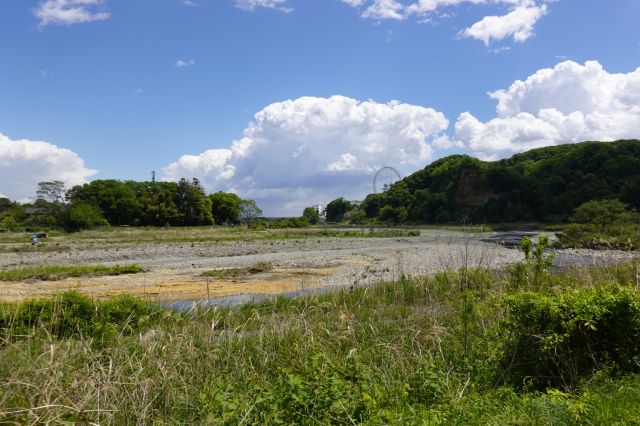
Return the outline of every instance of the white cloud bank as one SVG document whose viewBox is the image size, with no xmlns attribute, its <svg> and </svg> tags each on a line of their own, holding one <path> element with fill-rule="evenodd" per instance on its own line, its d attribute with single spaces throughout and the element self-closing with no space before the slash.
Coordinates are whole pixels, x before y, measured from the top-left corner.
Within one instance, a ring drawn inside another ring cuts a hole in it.
<svg viewBox="0 0 640 426">
<path fill-rule="evenodd" d="M 105 20 L 110 16 L 104 5 L 104 0 L 46 0 L 39 5 L 34 11 L 34 15 L 38 18 L 40 27 L 43 27 L 50 24 L 67 25 Z"/>
<path fill-rule="evenodd" d="M 371 101 L 361 102 L 340 95 L 327 98 L 307 97 L 271 104 L 258 113 L 245 130 L 242 138 L 234 141 L 229 149 L 212 149 L 198 155 L 186 155 L 164 168 L 164 179 L 177 180 L 183 177 L 199 177 L 210 191 L 233 191 L 244 197 L 255 199 L 269 215 L 283 215 L 300 214 L 304 207 L 315 204 L 324 204 L 339 195 L 349 198 L 359 198 L 370 191 L 373 173 L 382 166 L 391 165 L 405 172 L 411 172 L 433 159 L 434 149 L 449 148 L 448 139 L 441 134 L 448 128 L 449 123 L 442 113 L 432 109 L 393 101 L 385 104 Z"/>
<path fill-rule="evenodd" d="M 467 111 L 460 115 L 455 126 L 456 139 L 462 142 L 473 153 L 484 158 L 499 158 L 537 147 L 592 140 L 609 141 L 624 138 L 640 138 L 640 68 L 627 74 L 613 74 L 608 72 L 596 61 L 589 61 L 583 65 L 567 60 L 550 69 L 539 70 L 524 81 L 516 81 L 507 89 L 489 93 L 490 97 L 497 100 L 497 117 L 483 123 Z"/>
<path fill-rule="evenodd" d="M 640 137 L 640 69 L 624 74 L 608 73 L 596 60 L 580 64 L 567 60 L 550 69 L 541 69 L 523 81 L 516 81 L 507 89 L 489 93 L 490 97 L 498 101 L 496 117 L 483 123 L 469 112 L 461 113 L 455 125 L 455 138 L 447 137 L 448 121 L 443 114 L 430 108 L 394 102 L 384 104 L 371 101 L 362 102 L 342 96 L 327 98 L 307 97 L 271 104 L 258 113 L 245 130 L 243 137 L 233 142 L 229 149 L 212 149 L 198 155 L 186 155 L 163 169 L 165 179 L 176 180 L 182 177 L 199 177 L 210 191 L 233 191 L 244 197 L 256 199 L 269 215 L 297 215 L 307 205 L 322 204 L 338 196 L 357 199 L 370 192 L 372 175 L 381 166 L 390 165 L 407 174 L 446 154 L 446 150 L 456 147 L 485 159 L 503 158 L 532 148 L 591 140 L 607 141 Z"/>
<path fill-rule="evenodd" d="M 86 168 L 83 160 L 74 152 L 43 141 L 17 140 L 12 140 L 8 137 L 0 133 L 0 193 L 14 200 L 19 200 L 34 196 L 37 188 L 37 183 L 42 181 L 61 180 L 69 186 L 83 183 L 97 171 Z"/>
</svg>

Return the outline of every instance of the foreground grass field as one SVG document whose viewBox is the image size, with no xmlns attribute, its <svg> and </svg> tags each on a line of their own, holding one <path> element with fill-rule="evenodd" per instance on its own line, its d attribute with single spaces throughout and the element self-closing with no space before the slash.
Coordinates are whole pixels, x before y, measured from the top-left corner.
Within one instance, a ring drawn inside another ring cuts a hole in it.
<svg viewBox="0 0 640 426">
<path fill-rule="evenodd" d="M 532 261 L 507 271 L 467 270 L 443 273 L 427 279 L 403 278 L 396 282 L 292 299 L 285 298 L 233 308 L 174 311 L 125 296 L 101 303 L 71 292 L 52 300 L 0 306 L 0 421 L 20 424 L 72 422 L 103 424 L 452 424 L 517 424 L 521 425 L 604 424 L 640 424 L 640 316 L 639 263 L 548 275 L 543 262 Z"/>
</svg>

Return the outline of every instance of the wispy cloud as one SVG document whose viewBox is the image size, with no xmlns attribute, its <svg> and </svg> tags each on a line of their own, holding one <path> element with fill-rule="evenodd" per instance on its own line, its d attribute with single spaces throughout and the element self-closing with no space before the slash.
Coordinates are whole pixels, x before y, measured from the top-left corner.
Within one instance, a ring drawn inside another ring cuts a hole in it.
<svg viewBox="0 0 640 426">
<path fill-rule="evenodd" d="M 288 6 L 287 0 L 235 0 L 235 6 L 243 10 L 253 11 L 259 8 L 266 8 L 288 13 L 293 11 L 292 7 Z"/>
<path fill-rule="evenodd" d="M 51 24 L 60 25 L 68 25 L 105 20 L 109 18 L 110 14 L 106 8 L 104 0 L 46 0 L 39 5 L 34 11 L 34 15 L 38 18 L 40 28 Z"/>
<path fill-rule="evenodd" d="M 340 0 L 344 3 L 359 10 L 361 18 L 377 21 L 390 20 L 402 21 L 413 17 L 420 23 L 437 23 L 437 20 L 449 18 L 456 15 L 449 9 L 467 4 L 482 6 L 491 6 L 502 5 L 508 10 L 504 15 L 492 16 L 486 16 L 459 33 L 460 37 L 477 39 L 489 45 L 491 41 L 496 41 L 512 38 L 517 42 L 522 42 L 530 38 L 534 33 L 534 26 L 548 11 L 547 3 L 551 3 L 559 0 L 410 0 Z"/>
<path fill-rule="evenodd" d="M 186 60 L 185 60 L 180 59 L 176 61 L 175 66 L 177 68 L 190 67 L 195 66 L 196 61 L 194 59 Z"/>
</svg>

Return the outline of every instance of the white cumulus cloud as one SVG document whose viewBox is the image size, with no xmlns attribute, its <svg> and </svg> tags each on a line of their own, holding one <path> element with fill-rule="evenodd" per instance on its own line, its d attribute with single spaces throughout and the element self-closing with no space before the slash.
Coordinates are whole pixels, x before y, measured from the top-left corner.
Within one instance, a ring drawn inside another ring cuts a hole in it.
<svg viewBox="0 0 640 426">
<path fill-rule="evenodd" d="M 461 34 L 463 37 L 472 38 L 483 41 L 487 46 L 493 38 L 493 40 L 502 40 L 512 36 L 515 42 L 524 42 L 534 34 L 534 26 L 543 16 L 547 14 L 547 4 L 517 7 L 507 14 L 500 16 L 487 16 L 466 29 Z"/>
<path fill-rule="evenodd" d="M 536 147 L 592 140 L 609 141 L 624 138 L 640 138 L 640 69 L 624 74 L 609 73 L 597 61 L 589 61 L 583 65 L 570 61 L 565 61 L 550 69 L 539 70 L 524 81 L 516 81 L 507 89 L 489 93 L 490 97 L 498 101 L 496 117 L 483 123 L 467 111 L 460 115 L 455 126 L 456 138 L 476 154 L 486 158 L 502 157 Z"/>
<path fill-rule="evenodd" d="M 0 133 L 0 193 L 4 194 L 11 199 L 18 200 L 34 196 L 37 188 L 37 183 L 43 181 L 60 180 L 65 182 L 68 186 L 85 183 L 88 177 L 94 175 L 97 171 L 86 168 L 83 160 L 75 152 L 43 141 L 19 140 L 12 140 L 8 137 Z"/>
<path fill-rule="evenodd" d="M 405 19 L 404 10 L 405 6 L 395 0 L 373 0 L 372 4 L 370 4 L 362 14 L 362 18 L 368 18 L 376 20 L 384 20 L 386 19 L 401 20 Z"/>
<path fill-rule="evenodd" d="M 293 8 L 287 5 L 287 0 L 235 0 L 235 6 L 243 10 L 249 11 L 253 11 L 259 8 L 265 8 L 272 9 L 287 13 L 293 11 Z"/>
<path fill-rule="evenodd" d="M 46 0 L 39 5 L 34 11 L 35 16 L 39 19 L 39 26 L 43 27 L 50 24 L 69 25 L 104 20 L 108 19 L 110 15 L 104 5 L 104 0 Z"/>
<path fill-rule="evenodd" d="M 199 177 L 210 191 L 234 191 L 243 197 L 255 199 L 268 215 L 300 214 L 304 207 L 315 204 L 323 204 L 338 196 L 358 199 L 370 192 L 372 176 L 378 168 L 389 164 L 404 173 L 411 173 L 434 158 L 434 148 L 443 147 L 443 133 L 450 124 L 443 114 L 432 109 L 398 102 L 380 103 L 369 101 L 362 102 L 343 96 L 335 96 L 328 98 L 306 97 L 271 104 L 256 114 L 253 120 L 244 131 L 243 137 L 234 141 L 228 149 L 213 149 L 197 155 L 185 155 L 163 169 L 165 179 L 177 180 L 183 177 Z"/>
</svg>

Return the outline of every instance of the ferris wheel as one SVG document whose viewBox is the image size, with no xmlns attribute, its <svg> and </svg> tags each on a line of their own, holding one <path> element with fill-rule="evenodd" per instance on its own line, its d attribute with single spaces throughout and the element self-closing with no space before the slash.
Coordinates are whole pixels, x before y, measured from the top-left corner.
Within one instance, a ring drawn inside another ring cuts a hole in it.
<svg viewBox="0 0 640 426">
<path fill-rule="evenodd" d="M 385 189 L 390 186 L 397 181 L 401 179 L 400 173 L 394 168 L 390 166 L 384 166 L 375 173 L 373 180 L 373 194 L 378 193 L 379 188 Z"/>
</svg>

